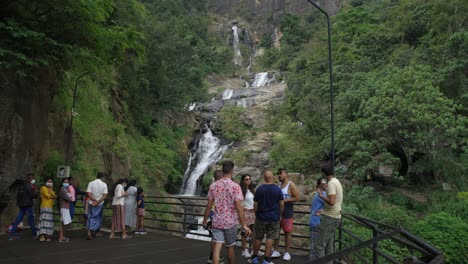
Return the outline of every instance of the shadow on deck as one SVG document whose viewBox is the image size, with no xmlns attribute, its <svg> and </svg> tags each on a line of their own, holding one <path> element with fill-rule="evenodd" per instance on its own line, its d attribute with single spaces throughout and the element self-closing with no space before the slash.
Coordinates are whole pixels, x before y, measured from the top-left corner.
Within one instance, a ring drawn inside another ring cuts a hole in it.
<svg viewBox="0 0 468 264">
<path fill-rule="evenodd" d="M 32 239 L 30 230 L 25 230 L 21 235 L 22 239 L 9 242 L 6 235 L 0 236 L 0 250 L 1 254 L 0 263 L 31 263 L 38 264 L 61 263 L 86 264 L 95 263 L 107 263 L 111 264 L 120 263 L 137 263 L 141 264 L 150 263 L 193 264 L 202 264 L 207 263 L 210 245 L 209 242 L 188 239 L 162 232 L 150 232 L 146 235 L 133 235 L 133 238 L 126 240 L 119 239 L 113 240 L 109 240 L 106 233 L 102 236 L 90 241 L 85 240 L 85 231 L 78 230 L 70 231 L 66 235 L 70 237 L 70 242 L 66 243 L 58 243 L 56 236 L 54 241 L 47 243 Z M 293 256 L 291 261 L 284 261 L 280 259 L 273 260 L 274 263 L 286 263 L 290 264 L 297 263 L 305 263 L 307 258 L 303 256 Z M 240 255 L 241 249 L 236 247 L 236 263 L 248 263 L 247 260 Z"/>
</svg>

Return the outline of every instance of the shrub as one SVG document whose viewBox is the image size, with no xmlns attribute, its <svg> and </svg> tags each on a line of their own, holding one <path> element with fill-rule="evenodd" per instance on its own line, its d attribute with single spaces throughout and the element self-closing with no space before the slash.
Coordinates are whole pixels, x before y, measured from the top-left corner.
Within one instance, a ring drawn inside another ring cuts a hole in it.
<svg viewBox="0 0 468 264">
<path fill-rule="evenodd" d="M 445 212 L 429 214 L 424 220 L 418 221 L 412 231 L 419 236 L 443 251 L 447 263 L 465 263 L 468 259 L 468 223 L 457 217 L 452 216 Z"/>
</svg>

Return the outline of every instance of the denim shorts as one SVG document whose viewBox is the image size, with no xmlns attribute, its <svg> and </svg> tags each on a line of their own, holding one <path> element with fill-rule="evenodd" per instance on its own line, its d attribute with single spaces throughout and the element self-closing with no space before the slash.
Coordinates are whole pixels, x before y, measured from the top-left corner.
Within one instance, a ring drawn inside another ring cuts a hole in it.
<svg viewBox="0 0 468 264">
<path fill-rule="evenodd" d="M 236 242 L 238 228 L 236 224 L 234 226 L 228 229 L 219 229 L 213 228 L 212 231 L 213 236 L 212 238 L 214 242 L 221 243 L 225 243 L 227 247 L 234 246 Z"/>
</svg>

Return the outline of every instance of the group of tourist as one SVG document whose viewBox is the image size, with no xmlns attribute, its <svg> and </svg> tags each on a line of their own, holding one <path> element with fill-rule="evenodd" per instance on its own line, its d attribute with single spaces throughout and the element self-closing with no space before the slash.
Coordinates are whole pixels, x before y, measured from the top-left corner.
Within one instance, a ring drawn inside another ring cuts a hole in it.
<svg viewBox="0 0 468 264">
<path fill-rule="evenodd" d="M 235 262 L 234 246 L 236 242 L 238 227 L 240 223 L 242 238 L 242 256 L 249 259 L 250 263 L 272 264 L 271 259 L 281 257 L 285 260 L 290 260 L 291 235 L 293 230 L 293 221 L 294 203 L 300 200 L 300 195 L 297 186 L 289 178 L 287 170 L 282 168 L 278 170 L 277 174 L 279 185 L 275 185 L 275 178 L 270 170 L 263 171 L 264 183 L 257 188 L 253 185 L 251 176 L 247 174 L 242 175 L 239 185 L 232 180 L 234 172 L 234 163 L 228 160 L 223 162 L 221 171 L 214 171 L 215 180 L 210 186 L 208 194 L 208 203 L 205 210 L 203 224 L 205 228 L 209 228 L 212 239 L 212 248 L 208 263 L 219 264 L 222 259 L 220 253 L 223 243 L 226 247 L 227 257 L 230 264 Z M 310 226 L 310 258 L 318 258 L 333 253 L 335 232 L 341 220 L 341 207 L 343 196 L 342 188 L 340 182 L 334 177 L 333 168 L 325 164 L 321 169 L 323 178 L 317 181 L 316 191 L 311 205 Z M 285 245 L 285 250 L 283 254 L 279 253 L 280 230 L 284 231 Z M 262 241 L 266 236 L 265 253 L 260 251 Z M 249 249 L 247 242 L 250 237 L 253 241 L 253 249 Z M 258 258 L 264 255 L 263 262 Z"/>
<path fill-rule="evenodd" d="M 87 239 L 91 240 L 98 234 L 102 226 L 104 201 L 108 195 L 108 188 L 106 183 L 102 181 L 105 173 L 97 173 L 96 179 L 90 182 L 87 187 L 86 192 L 81 191 L 75 184 L 72 177 L 62 178 L 60 187 L 57 192 L 54 191 L 52 178 L 46 178 L 44 184 L 39 191 L 36 191 L 35 179 L 35 175 L 31 173 L 27 175 L 26 180 L 20 183 L 17 193 L 17 205 L 19 208 L 19 213 L 15 220 L 9 228 L 9 240 L 18 240 L 17 231 L 18 227 L 26 214 L 34 238 L 42 242 L 51 242 L 54 231 L 54 226 L 53 209 L 56 199 L 60 216 L 59 237 L 58 242 L 69 242 L 70 240 L 65 234 L 66 226 L 70 226 L 73 221 L 75 213 L 75 207 L 78 195 L 82 196 L 84 203 L 84 216 L 86 220 L 87 234 Z M 111 232 L 109 239 L 115 239 L 120 237 L 115 235 L 115 231 L 122 230 L 122 239 L 127 239 L 132 237 L 126 232 L 126 226 L 132 228 L 136 228 L 135 234 L 146 234 L 144 227 L 144 218 L 145 212 L 144 195 L 143 188 L 136 188 L 136 181 L 122 178 L 115 183 L 111 191 L 113 215 L 112 219 Z M 40 212 L 38 229 L 36 229 L 33 210 L 34 200 L 40 196 Z"/>
</svg>

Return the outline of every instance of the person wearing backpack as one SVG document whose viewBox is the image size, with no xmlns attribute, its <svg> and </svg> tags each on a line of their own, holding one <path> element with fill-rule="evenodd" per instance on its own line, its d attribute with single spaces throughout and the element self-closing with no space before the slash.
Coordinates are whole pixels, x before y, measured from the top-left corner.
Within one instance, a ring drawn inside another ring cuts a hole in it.
<svg viewBox="0 0 468 264">
<path fill-rule="evenodd" d="M 32 232 L 33 238 L 37 238 L 37 231 L 35 225 L 33 210 L 34 201 L 32 200 L 38 197 L 35 186 L 35 175 L 31 173 L 26 175 L 26 180 L 22 182 L 17 192 L 17 205 L 19 208 L 19 212 L 13 224 L 9 238 L 9 240 L 16 240 L 20 238 L 16 234 L 18 225 L 22 222 L 25 214 L 27 215 L 29 224 Z"/>
</svg>

